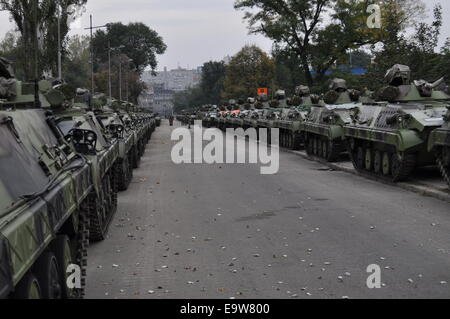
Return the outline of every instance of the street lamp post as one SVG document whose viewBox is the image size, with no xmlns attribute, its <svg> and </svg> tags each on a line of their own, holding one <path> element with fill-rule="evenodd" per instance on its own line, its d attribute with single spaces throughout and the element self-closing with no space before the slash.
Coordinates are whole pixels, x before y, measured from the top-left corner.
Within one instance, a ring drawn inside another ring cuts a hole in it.
<svg viewBox="0 0 450 319">
<path fill-rule="evenodd" d="M 122 63 L 120 59 L 119 60 L 119 99 L 122 103 Z"/>
<path fill-rule="evenodd" d="M 110 100 L 112 100 L 112 91 L 111 74 L 111 45 L 109 39 L 108 42 L 108 78 L 109 96 Z"/>
<path fill-rule="evenodd" d="M 85 30 L 90 30 L 90 43 L 91 63 L 91 96 L 93 97 L 95 93 L 95 87 L 94 68 L 94 57 L 93 38 L 93 30 L 95 29 L 99 29 L 108 27 L 108 23 L 107 25 L 99 26 L 93 26 L 93 18 L 91 14 L 90 17 L 90 26 L 89 28 L 85 28 Z M 92 108 L 92 97 L 91 100 L 91 105 L 90 105 Z"/>
<path fill-rule="evenodd" d="M 123 59 L 119 58 L 119 91 L 120 101 L 122 101 L 122 64 L 125 63 L 130 63 L 134 60 L 130 59 L 126 59 L 128 60 L 122 62 L 122 60 Z M 126 102 L 128 102 L 128 72 L 126 72 L 125 80 L 126 84 L 126 94 L 127 98 Z"/>
<path fill-rule="evenodd" d="M 58 69 L 58 79 L 61 80 L 62 80 L 62 59 L 61 36 L 61 6 L 59 2 L 57 6 L 58 14 L 57 28 L 58 30 Z"/>
</svg>

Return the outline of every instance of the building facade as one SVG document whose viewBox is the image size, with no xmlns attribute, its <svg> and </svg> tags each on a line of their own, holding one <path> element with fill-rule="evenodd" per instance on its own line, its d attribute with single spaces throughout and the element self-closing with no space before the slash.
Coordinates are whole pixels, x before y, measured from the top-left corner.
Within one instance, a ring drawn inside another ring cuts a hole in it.
<svg viewBox="0 0 450 319">
<path fill-rule="evenodd" d="M 180 68 L 168 71 L 165 67 L 163 72 L 157 72 L 156 77 L 150 72 L 145 72 L 142 77 L 142 79 L 146 84 L 148 88 L 141 98 L 141 103 L 145 103 L 148 107 L 152 108 L 154 112 L 167 116 L 173 114 L 174 100 L 174 96 L 177 92 L 181 92 L 197 86 L 201 80 L 201 68 L 191 70 Z"/>
</svg>

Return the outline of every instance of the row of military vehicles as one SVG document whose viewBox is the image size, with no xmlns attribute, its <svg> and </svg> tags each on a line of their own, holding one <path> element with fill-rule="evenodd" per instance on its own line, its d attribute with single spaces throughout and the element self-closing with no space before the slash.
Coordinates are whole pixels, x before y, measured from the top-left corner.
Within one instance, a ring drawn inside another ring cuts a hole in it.
<svg viewBox="0 0 450 319">
<path fill-rule="evenodd" d="M 423 80 L 411 81 L 410 67 L 402 65 L 394 65 L 385 76 L 385 86 L 376 92 L 363 92 L 347 88 L 346 82 L 341 79 L 331 79 L 329 91 L 321 97 L 310 93 L 309 87 L 299 85 L 293 97 L 287 98 L 284 91 L 278 90 L 271 101 L 264 95 L 239 101 L 231 101 L 227 109 L 211 107 L 205 112 L 199 112 L 204 127 L 217 127 L 223 130 L 230 128 L 280 129 L 280 147 L 296 150 L 305 149 L 309 156 L 332 162 L 350 158 L 356 170 L 362 173 L 393 182 L 405 181 L 416 168 L 437 165 L 450 188 L 450 96 L 442 78 L 433 84 Z"/>
<path fill-rule="evenodd" d="M 76 90 L 64 83 L 45 80 L 29 83 L 16 80 L 9 61 L 0 57 L 0 298 L 35 299 L 83 298 L 86 281 L 87 249 L 90 242 L 105 240 L 109 225 L 118 208 L 118 192 L 128 189 L 133 176 L 133 169 L 138 167 L 147 144 L 158 123 L 154 115 L 125 102 L 110 100 L 101 94 L 92 97 L 87 90 L 80 89 Z"/>
</svg>

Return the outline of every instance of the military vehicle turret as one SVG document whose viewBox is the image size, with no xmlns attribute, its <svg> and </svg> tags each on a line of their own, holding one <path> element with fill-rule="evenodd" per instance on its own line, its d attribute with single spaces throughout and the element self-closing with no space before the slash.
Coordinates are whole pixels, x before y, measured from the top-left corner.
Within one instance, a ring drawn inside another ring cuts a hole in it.
<svg viewBox="0 0 450 319">
<path fill-rule="evenodd" d="M 274 127 L 279 128 L 280 130 L 280 146 L 298 151 L 304 144 L 304 135 L 303 124 L 312 106 L 319 104 L 319 96 L 311 95 L 309 87 L 305 86 L 298 86 L 295 91 L 295 95 L 286 101 L 287 107 L 283 108 L 279 119 L 274 121 Z"/>
<path fill-rule="evenodd" d="M 385 79 L 388 85 L 377 92 L 378 100 L 383 101 L 376 105 L 359 107 L 354 109 L 351 115 L 352 121 L 345 126 L 345 133 L 348 143 L 348 147 L 355 168 L 362 172 L 371 173 L 388 179 L 394 182 L 402 181 L 408 178 L 412 171 L 417 167 L 432 165 L 436 163 L 435 155 L 428 148 L 430 134 L 444 125 L 444 121 L 450 96 L 435 88 L 443 81 L 442 79 L 432 84 L 422 80 L 410 83 L 410 68 L 402 65 L 395 65 L 387 73 Z"/>
<path fill-rule="evenodd" d="M 276 128 L 275 124 L 278 119 L 280 119 L 283 108 L 286 108 L 287 104 L 287 99 L 285 90 L 277 90 L 273 100 L 267 102 L 263 102 L 263 114 L 256 121 L 257 126 L 258 130 L 261 129 L 268 129 L 267 140 L 268 144 L 272 144 L 271 131 L 272 128 Z M 259 140 L 259 133 L 258 138 Z"/>
<path fill-rule="evenodd" d="M 316 156 L 330 162 L 336 161 L 340 159 L 342 154 L 347 151 L 344 138 L 344 126 L 351 122 L 350 114 L 352 109 L 360 105 L 360 95 L 359 91 L 348 89 L 345 79 L 334 79 L 330 81 L 330 90 L 324 95 L 324 103 L 313 107 L 307 116 L 303 128 L 305 136 L 305 142 L 307 153 L 311 156 Z"/>
<path fill-rule="evenodd" d="M 35 83 L 27 83 L 16 80 L 8 61 L 0 58 L 0 263 L 0 298 L 38 299 L 83 298 L 86 277 L 87 251 L 89 240 L 89 222 L 94 184 L 92 178 L 92 167 L 87 157 L 77 152 L 64 138 L 49 108 L 51 104 L 48 100 L 63 102 L 63 97 L 56 92 L 49 94 L 50 83 L 40 82 L 36 88 Z M 80 270 L 81 287 L 68 287 L 66 282 L 69 268 Z M 97 138 L 96 134 L 87 134 L 85 148 L 96 144 Z M 83 133 L 78 128 L 73 131 L 74 135 Z"/>
</svg>

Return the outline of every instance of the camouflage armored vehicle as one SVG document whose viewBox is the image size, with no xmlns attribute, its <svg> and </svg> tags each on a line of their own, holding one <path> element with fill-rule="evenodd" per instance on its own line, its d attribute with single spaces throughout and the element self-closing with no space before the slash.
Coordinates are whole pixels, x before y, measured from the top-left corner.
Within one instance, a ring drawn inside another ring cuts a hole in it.
<svg viewBox="0 0 450 319">
<path fill-rule="evenodd" d="M 429 151 L 434 152 L 437 158 L 437 162 L 440 170 L 445 180 L 450 188 L 450 101 L 448 106 L 447 104 L 447 113 L 443 116 L 444 124 L 441 128 L 434 130 L 431 134 L 429 140 Z"/>
<path fill-rule="evenodd" d="M 342 153 L 347 152 L 344 136 L 344 126 L 351 122 L 350 114 L 353 109 L 361 104 L 359 101 L 360 96 L 358 91 L 348 89 L 345 80 L 339 79 L 334 79 L 330 81 L 330 91 L 325 94 L 324 98 L 324 102 L 317 106 L 312 107 L 303 125 L 305 144 L 308 155 L 316 156 L 330 162 L 332 162 L 340 159 Z"/>
<path fill-rule="evenodd" d="M 378 92 L 378 100 L 385 101 L 376 106 L 363 106 L 355 109 L 351 115 L 352 121 L 345 126 L 345 134 L 348 142 L 348 146 L 354 166 L 360 171 L 386 178 L 394 182 L 405 180 L 416 167 L 432 165 L 436 163 L 435 155 L 428 148 L 430 134 L 444 125 L 444 121 L 450 96 L 436 89 L 442 80 L 432 84 L 422 80 L 410 83 L 410 68 L 402 65 L 396 65 L 387 72 L 385 78 L 387 85 Z"/>
<path fill-rule="evenodd" d="M 282 110 L 280 118 L 274 122 L 274 127 L 280 129 L 280 146 L 283 147 L 295 150 L 299 150 L 304 144 L 304 134 L 303 125 L 308 113 L 313 105 L 317 105 L 319 101 L 319 97 L 310 94 L 309 86 L 298 86 L 295 91 L 295 96 L 287 100 L 287 107 Z"/>
<path fill-rule="evenodd" d="M 270 145 L 272 141 L 271 134 L 271 129 L 276 127 L 276 122 L 281 116 L 282 110 L 287 107 L 287 101 L 286 94 L 284 90 L 278 90 L 275 94 L 274 99 L 268 102 L 262 102 L 263 110 L 263 114 L 258 118 L 256 122 L 258 130 L 258 141 L 260 137 L 259 134 L 260 133 L 259 129 L 267 129 L 267 141 Z"/>
<path fill-rule="evenodd" d="M 118 172 L 118 190 L 123 191 L 127 190 L 133 178 L 133 164 L 137 155 L 134 132 L 125 125 L 119 113 L 117 113 L 103 104 L 101 107 L 96 109 L 94 112 L 98 120 L 103 126 L 107 136 L 111 140 L 117 140 L 119 144 L 119 155 L 117 164 Z"/>
<path fill-rule="evenodd" d="M 16 80 L 8 61 L 0 58 L 0 260 L 0 298 L 39 299 L 82 298 L 84 293 L 87 259 L 87 250 L 89 243 L 89 218 L 91 214 L 91 197 L 93 193 L 93 186 L 91 165 L 86 157 L 77 153 L 64 138 L 56 124 L 49 109 L 45 110 L 42 106 L 49 107 L 50 104 L 44 96 L 48 91 L 49 85 L 45 82 L 40 82 L 35 92 L 35 83 L 26 83 Z M 67 271 L 70 265 L 80 268 L 81 285 L 72 289 L 67 284 Z M 95 135 L 90 142 L 95 144 Z M 76 128 L 74 134 L 81 133 Z M 52 96 L 53 102 L 57 96 Z M 60 96 L 60 103 L 64 99 Z"/>
<path fill-rule="evenodd" d="M 84 103 L 87 94 L 85 90 L 77 90 L 77 94 L 74 105 L 66 99 L 63 104 L 58 100 L 49 99 L 52 109 L 53 114 L 51 118 L 65 139 L 69 143 L 73 146 L 77 153 L 88 159 L 92 166 L 92 177 L 95 191 L 88 197 L 90 213 L 90 240 L 95 241 L 104 240 L 110 223 L 117 209 L 117 200 L 119 172 L 119 144 L 117 139 L 111 139 L 107 134 L 103 126 L 89 106 Z M 57 87 L 51 89 L 46 92 L 47 97 L 58 96 L 61 88 Z"/>
</svg>

